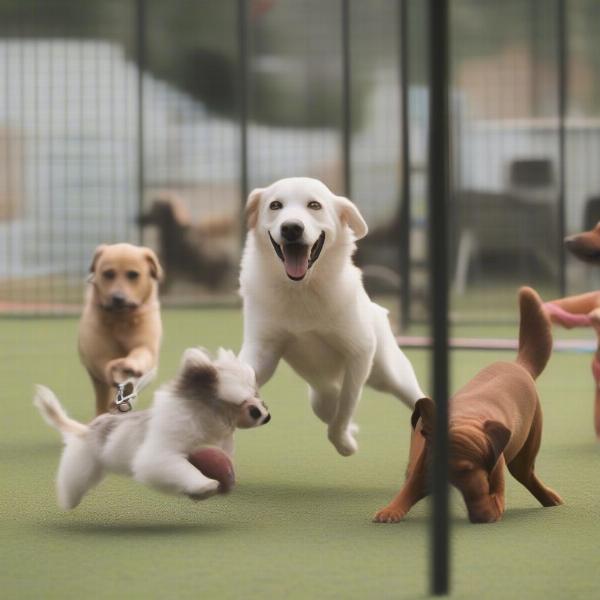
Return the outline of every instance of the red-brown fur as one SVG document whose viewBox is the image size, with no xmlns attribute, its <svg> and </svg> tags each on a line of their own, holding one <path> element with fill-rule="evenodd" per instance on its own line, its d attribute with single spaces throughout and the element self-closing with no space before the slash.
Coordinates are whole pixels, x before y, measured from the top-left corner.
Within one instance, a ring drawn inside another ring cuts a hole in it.
<svg viewBox="0 0 600 600">
<path fill-rule="evenodd" d="M 562 504 L 561 498 L 538 479 L 533 467 L 541 442 L 542 414 L 534 380 L 543 370 L 551 354 L 552 342 L 550 323 L 543 310 L 539 296 L 531 288 L 521 288 L 519 295 L 521 318 L 518 356 L 514 362 L 496 362 L 483 369 L 449 400 L 449 478 L 452 485 L 459 489 L 464 498 L 471 522 L 487 523 L 499 520 L 504 512 L 504 467 L 535 496 L 544 507 Z M 427 494 L 427 471 L 429 450 L 433 435 L 435 404 L 430 398 L 423 398 L 417 402 L 412 418 L 414 429 L 405 484 L 395 498 L 375 515 L 374 521 L 388 523 L 400 521 L 415 503 Z"/>
</svg>

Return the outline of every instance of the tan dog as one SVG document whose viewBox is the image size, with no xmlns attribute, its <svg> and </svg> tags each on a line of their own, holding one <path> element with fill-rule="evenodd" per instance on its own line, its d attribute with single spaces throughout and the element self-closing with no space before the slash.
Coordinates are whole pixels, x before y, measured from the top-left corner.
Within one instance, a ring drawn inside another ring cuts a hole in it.
<svg viewBox="0 0 600 600">
<path fill-rule="evenodd" d="M 79 327 L 79 351 L 81 359 L 92 380 L 96 396 L 96 415 L 106 412 L 114 406 L 116 384 L 122 382 L 130 377 L 140 377 L 156 367 L 162 332 L 158 294 L 158 282 L 162 277 L 162 269 L 154 252 L 148 248 L 124 244 L 102 245 L 96 249 L 90 269 L 91 273 L 84 308 Z"/>
<path fill-rule="evenodd" d="M 534 381 L 544 369 L 552 350 L 551 328 L 537 293 L 530 288 L 521 288 L 519 295 L 521 318 L 518 356 L 515 362 L 497 362 L 485 368 L 451 398 L 449 406 L 449 480 L 463 495 L 471 522 L 487 523 L 499 520 L 504 512 L 504 467 L 537 498 L 544 507 L 562 504 L 561 498 L 539 480 L 534 471 L 535 459 L 540 446 L 542 430 L 542 413 Z M 413 438 L 405 485 L 388 506 L 378 512 L 373 519 L 377 522 L 397 522 L 405 516 L 412 506 L 427 494 L 427 465 L 433 431 L 435 407 L 432 399 L 424 398 L 417 402 L 412 418 L 412 424 L 416 434 Z"/>
</svg>

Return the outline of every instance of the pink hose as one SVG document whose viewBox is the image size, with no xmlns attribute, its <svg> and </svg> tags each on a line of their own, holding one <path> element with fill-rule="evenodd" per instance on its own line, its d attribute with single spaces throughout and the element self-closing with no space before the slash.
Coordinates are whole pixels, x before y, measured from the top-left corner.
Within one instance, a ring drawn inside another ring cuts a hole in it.
<svg viewBox="0 0 600 600">
<path fill-rule="evenodd" d="M 577 327 L 592 327 L 592 322 L 588 315 L 571 313 L 563 309 L 551 302 L 546 302 L 543 306 L 547 313 L 552 316 L 554 321 L 568 328 Z"/>
</svg>

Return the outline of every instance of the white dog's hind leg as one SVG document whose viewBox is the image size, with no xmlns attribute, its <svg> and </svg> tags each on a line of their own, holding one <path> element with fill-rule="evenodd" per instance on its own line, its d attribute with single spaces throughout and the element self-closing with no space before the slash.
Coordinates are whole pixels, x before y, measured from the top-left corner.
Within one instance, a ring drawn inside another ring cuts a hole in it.
<svg viewBox="0 0 600 600">
<path fill-rule="evenodd" d="M 368 384 L 378 391 L 390 393 L 400 400 L 411 409 L 413 409 L 417 401 L 425 396 L 418 382 L 411 363 L 401 350 L 397 346 L 393 352 L 389 352 L 384 356 L 376 356 L 371 376 L 369 379 Z"/>
<path fill-rule="evenodd" d="M 315 389 L 315 388 L 309 386 L 309 395 L 313 412 L 318 418 L 326 424 L 331 423 L 337 411 L 338 401 L 340 391 L 337 387 L 333 387 Z"/>
<path fill-rule="evenodd" d="M 154 448 L 152 452 L 143 449 L 138 452 L 133 464 L 133 472 L 135 480 L 166 492 L 175 494 L 182 493 L 192 496 L 197 499 L 206 498 L 216 493 L 219 485 L 218 481 L 206 477 L 182 455 L 171 452 L 165 449 Z"/>
<path fill-rule="evenodd" d="M 67 437 L 57 476 L 57 490 L 59 506 L 65 510 L 73 509 L 79 504 L 86 493 L 102 479 L 104 473 L 102 466 L 88 441 L 73 434 Z"/>
<path fill-rule="evenodd" d="M 393 394 L 410 408 L 413 409 L 417 401 L 425 396 L 419 384 L 412 365 L 406 356 L 399 347 L 390 327 L 387 316 L 379 322 L 376 322 L 376 333 L 378 340 L 377 349 L 373 361 L 372 371 L 369 377 L 368 384 L 377 390 Z"/>
</svg>

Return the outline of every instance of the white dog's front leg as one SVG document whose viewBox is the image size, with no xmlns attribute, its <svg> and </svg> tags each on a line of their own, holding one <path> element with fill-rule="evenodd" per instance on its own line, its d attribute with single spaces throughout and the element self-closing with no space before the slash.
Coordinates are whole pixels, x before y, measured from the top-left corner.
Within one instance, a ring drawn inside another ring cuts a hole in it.
<svg viewBox="0 0 600 600">
<path fill-rule="evenodd" d="M 260 387 L 269 381 L 276 369 L 282 354 L 281 349 L 270 341 L 266 340 L 245 341 L 239 354 L 239 359 L 248 364 L 254 369 L 256 377 L 257 385 Z"/>
<path fill-rule="evenodd" d="M 166 492 L 176 494 L 183 493 L 198 499 L 206 498 L 216 493 L 219 485 L 218 481 L 206 477 L 195 467 L 190 463 L 184 455 L 176 453 L 169 453 L 165 450 L 151 453 L 146 453 L 142 450 L 134 460 L 133 469 L 134 478 L 138 481 Z"/>
<path fill-rule="evenodd" d="M 357 426 L 352 423 L 352 418 L 361 395 L 363 387 L 368 377 L 371 367 L 373 352 L 363 352 L 348 359 L 336 413 L 328 427 L 328 438 L 342 456 L 349 456 L 355 453 L 358 448 L 354 435 L 357 431 Z"/>
</svg>

